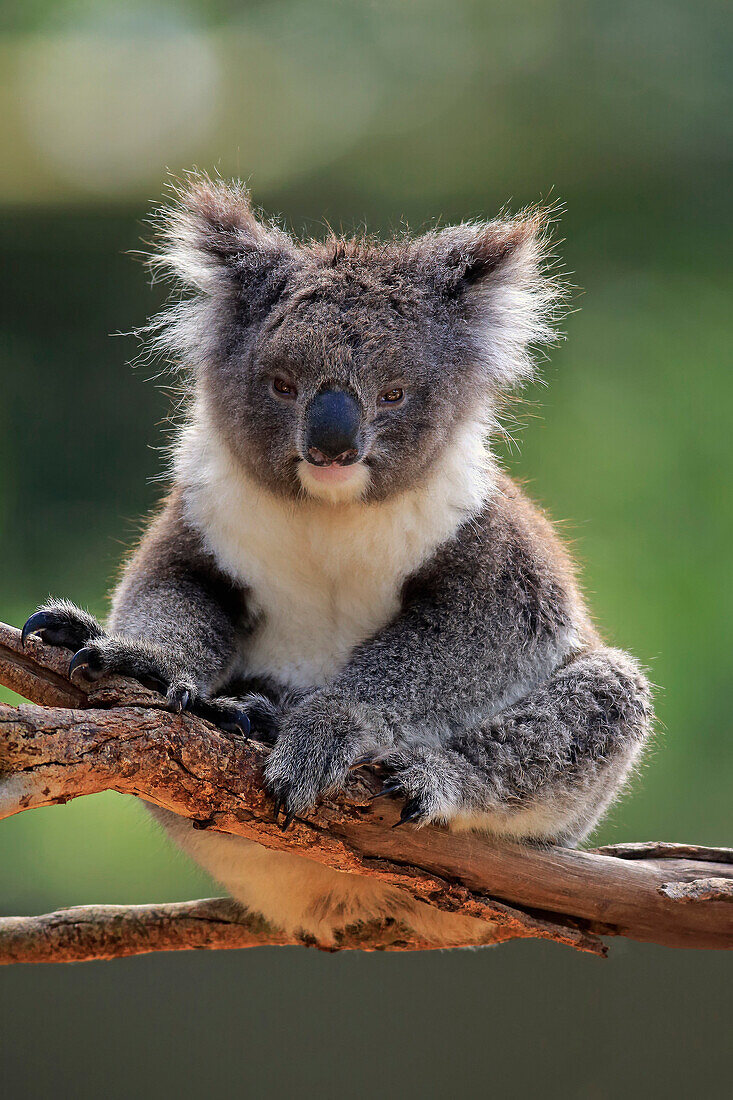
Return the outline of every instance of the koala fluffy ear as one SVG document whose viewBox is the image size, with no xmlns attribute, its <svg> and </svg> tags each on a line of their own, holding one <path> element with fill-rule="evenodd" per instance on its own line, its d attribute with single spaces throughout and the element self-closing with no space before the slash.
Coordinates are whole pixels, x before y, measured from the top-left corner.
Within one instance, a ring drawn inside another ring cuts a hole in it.
<svg viewBox="0 0 733 1100">
<path fill-rule="evenodd" d="M 216 351 L 214 341 L 235 320 L 241 329 L 263 318 L 281 296 L 289 275 L 301 258 L 297 246 L 281 228 L 257 219 L 252 209 L 248 191 L 242 184 L 226 184 L 198 174 L 189 176 L 183 184 L 173 186 L 174 202 L 153 215 L 151 221 L 156 231 L 155 248 L 148 262 L 154 275 L 169 279 L 185 291 L 195 293 L 174 302 L 152 324 L 154 347 L 174 360 L 186 360 L 192 365 Z"/>
<path fill-rule="evenodd" d="M 234 287 L 245 288 L 267 278 L 272 270 L 292 262 L 298 252 L 294 242 L 278 227 L 258 220 L 252 209 L 249 193 L 242 184 L 214 181 L 203 175 L 191 175 L 185 185 L 172 187 L 176 202 L 153 215 L 152 221 L 157 231 L 157 248 L 150 261 L 153 270 L 173 277 L 183 285 L 206 294 L 228 293 Z"/>
<path fill-rule="evenodd" d="M 472 347 L 479 361 L 487 370 L 490 381 L 499 388 L 508 388 L 531 378 L 535 372 L 533 354 L 542 345 L 553 342 L 558 338 L 554 326 L 564 294 L 558 279 L 548 273 L 549 246 L 548 217 L 541 212 L 531 211 L 525 215 L 483 223 L 467 223 L 430 234 L 419 242 L 429 254 L 434 276 L 441 295 L 468 325 Z"/>
</svg>

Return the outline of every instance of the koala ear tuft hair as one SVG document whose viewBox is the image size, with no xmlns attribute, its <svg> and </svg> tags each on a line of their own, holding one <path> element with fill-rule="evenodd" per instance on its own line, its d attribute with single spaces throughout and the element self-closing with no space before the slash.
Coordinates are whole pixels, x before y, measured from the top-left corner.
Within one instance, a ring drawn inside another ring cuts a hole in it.
<svg viewBox="0 0 733 1100">
<path fill-rule="evenodd" d="M 156 247 L 149 262 L 153 271 L 173 278 L 186 287 L 210 294 L 226 291 L 233 284 L 240 286 L 249 273 L 253 279 L 295 257 L 297 250 L 293 241 L 277 226 L 258 219 L 253 211 L 248 191 L 241 182 L 226 183 L 198 173 L 188 175 L 184 182 L 170 185 L 175 202 L 152 215 L 151 221 L 156 230 Z"/>
<path fill-rule="evenodd" d="M 279 227 L 258 218 L 253 211 L 248 191 L 242 183 L 225 183 L 196 172 L 170 186 L 174 202 L 151 215 L 150 221 L 156 231 L 149 262 L 153 276 L 171 280 L 185 295 L 176 297 L 145 331 L 152 336 L 153 350 L 176 362 L 185 361 L 192 366 L 216 351 L 214 341 L 235 313 L 241 328 L 263 318 L 281 296 L 290 273 L 303 258 L 293 240 Z"/>
<path fill-rule="evenodd" d="M 486 223 L 466 223 L 429 234 L 417 242 L 429 256 L 440 294 L 469 326 L 472 346 L 478 360 L 487 370 L 490 382 L 498 388 L 507 388 L 532 378 L 534 374 L 534 355 L 542 345 L 555 342 L 558 336 L 555 326 L 565 294 L 562 284 L 550 271 L 549 227 L 550 214 L 533 209 L 512 218 L 502 218 Z"/>
</svg>

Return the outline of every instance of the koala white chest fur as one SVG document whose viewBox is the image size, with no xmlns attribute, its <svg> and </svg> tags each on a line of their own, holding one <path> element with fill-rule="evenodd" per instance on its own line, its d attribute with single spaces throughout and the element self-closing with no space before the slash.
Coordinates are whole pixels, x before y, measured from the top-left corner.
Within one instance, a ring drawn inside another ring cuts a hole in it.
<svg viewBox="0 0 733 1100">
<path fill-rule="evenodd" d="M 493 485 L 493 464 L 484 444 L 484 428 L 477 424 L 467 425 L 425 486 L 382 504 L 344 506 L 306 500 L 295 502 L 278 499 L 247 477 L 209 427 L 202 407 L 181 438 L 176 458 L 176 477 L 184 492 L 189 519 L 202 531 L 220 566 L 250 591 L 262 624 L 241 642 L 240 663 L 248 672 L 272 677 L 288 688 L 321 686 L 345 664 L 352 649 L 390 620 L 397 612 L 402 581 L 484 503 Z M 362 877 L 344 874 L 300 857 L 273 851 L 239 838 L 193 830 L 188 822 L 165 811 L 152 810 L 176 840 L 238 900 L 291 932 L 304 931 L 324 943 L 332 942 L 334 929 L 353 922 L 401 915 L 428 939 L 447 943 L 491 942 L 492 926 L 486 922 L 436 912 L 396 889 Z"/>
<path fill-rule="evenodd" d="M 203 404 L 181 439 L 176 461 L 176 478 L 183 487 L 188 517 L 201 532 L 221 568 L 247 588 L 253 613 L 261 619 L 251 634 L 241 640 L 240 662 L 250 675 L 268 677 L 289 688 L 304 689 L 323 685 L 344 666 L 353 648 L 391 620 L 398 611 L 401 585 L 464 521 L 482 507 L 492 487 L 492 463 L 484 443 L 484 426 L 473 422 L 465 426 L 426 484 L 387 501 L 368 505 L 358 502 L 334 505 L 305 497 L 297 502 L 273 495 L 247 475 L 212 430 Z"/>
</svg>

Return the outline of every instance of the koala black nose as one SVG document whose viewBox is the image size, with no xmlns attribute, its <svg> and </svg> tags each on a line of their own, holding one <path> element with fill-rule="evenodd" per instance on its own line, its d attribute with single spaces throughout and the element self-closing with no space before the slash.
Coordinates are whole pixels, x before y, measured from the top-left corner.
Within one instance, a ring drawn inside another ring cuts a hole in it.
<svg viewBox="0 0 733 1100">
<path fill-rule="evenodd" d="M 316 394 L 307 410 L 305 429 L 305 450 L 308 461 L 316 465 L 323 465 L 335 462 L 345 465 L 358 459 L 361 408 L 357 399 L 344 390 L 326 389 Z"/>
</svg>

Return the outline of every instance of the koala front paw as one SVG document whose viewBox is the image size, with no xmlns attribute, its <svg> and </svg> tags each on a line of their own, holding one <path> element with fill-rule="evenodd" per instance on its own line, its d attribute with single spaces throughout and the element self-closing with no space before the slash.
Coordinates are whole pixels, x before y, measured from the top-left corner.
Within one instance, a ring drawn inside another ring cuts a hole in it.
<svg viewBox="0 0 733 1100">
<path fill-rule="evenodd" d="M 104 635 L 82 647 L 73 656 L 67 669 L 70 678 L 79 673 L 88 681 L 95 682 L 111 674 L 133 679 L 166 697 L 168 708 L 175 713 L 189 711 L 207 719 L 226 732 L 248 737 L 250 730 L 249 718 L 239 702 L 228 700 L 215 703 L 204 698 L 193 678 L 171 660 L 163 648 L 144 639 L 127 638 L 116 635 Z"/>
<path fill-rule="evenodd" d="M 375 739 L 363 717 L 343 701 L 315 693 L 288 712 L 283 721 L 278 739 L 265 767 L 266 785 L 274 797 L 276 821 L 282 809 L 285 814 L 282 828 L 287 828 L 293 818 L 311 808 L 320 796 L 343 785 L 351 767 L 369 753 L 375 751 Z"/>
<path fill-rule="evenodd" d="M 128 638 L 115 635 L 105 635 L 89 641 L 75 652 L 69 664 L 68 675 L 72 678 L 79 673 L 88 681 L 95 682 L 108 675 L 117 675 L 134 679 L 147 687 L 166 695 L 171 709 L 178 712 L 190 708 L 197 694 L 196 686 L 189 678 L 172 670 L 157 646 L 142 639 Z"/>
<path fill-rule="evenodd" d="M 67 600 L 53 599 L 40 607 L 25 623 L 22 629 L 21 640 L 24 645 L 29 636 L 36 634 L 48 645 L 66 648 L 74 652 L 80 649 L 89 641 L 102 637 L 104 633 L 101 626 L 94 617 Z"/>
</svg>

